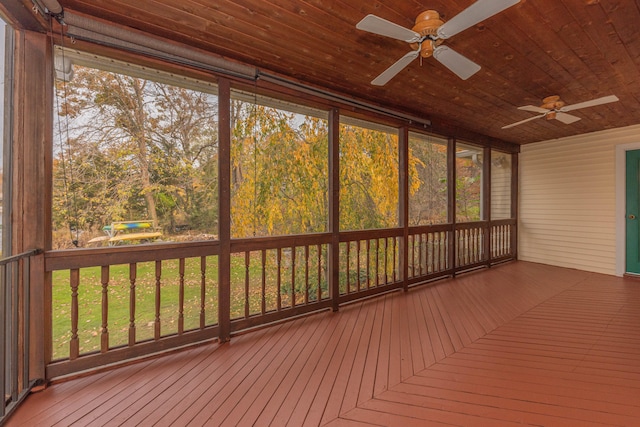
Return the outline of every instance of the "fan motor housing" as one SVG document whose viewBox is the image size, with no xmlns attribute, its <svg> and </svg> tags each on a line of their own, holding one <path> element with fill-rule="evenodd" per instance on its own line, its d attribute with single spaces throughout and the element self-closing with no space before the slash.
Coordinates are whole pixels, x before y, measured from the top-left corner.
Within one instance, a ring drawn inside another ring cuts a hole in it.
<svg viewBox="0 0 640 427">
<path fill-rule="evenodd" d="M 555 110 L 563 107 L 565 104 L 564 102 L 560 100 L 559 96 L 550 96 L 543 99 L 543 103 L 540 108 L 543 108 L 551 110 Z"/>
<path fill-rule="evenodd" d="M 440 18 L 439 12 L 432 10 L 427 10 L 418 15 L 415 20 L 415 24 L 412 29 L 415 32 L 419 34 L 423 37 L 430 37 L 428 36 L 436 37 L 438 28 L 445 23 Z M 442 43 L 442 40 L 436 39 L 430 39 L 427 43 L 423 42 L 422 46 L 418 43 L 411 43 L 410 46 L 416 51 L 421 46 L 420 55 L 424 58 L 430 57 L 433 53 L 433 49 Z"/>
<path fill-rule="evenodd" d="M 550 96 L 543 99 L 543 103 L 540 108 L 542 108 L 550 110 L 545 117 L 548 121 L 556 118 L 557 110 L 563 107 L 566 104 L 562 101 L 561 101 L 559 96 L 555 95 L 554 96 Z"/>
</svg>

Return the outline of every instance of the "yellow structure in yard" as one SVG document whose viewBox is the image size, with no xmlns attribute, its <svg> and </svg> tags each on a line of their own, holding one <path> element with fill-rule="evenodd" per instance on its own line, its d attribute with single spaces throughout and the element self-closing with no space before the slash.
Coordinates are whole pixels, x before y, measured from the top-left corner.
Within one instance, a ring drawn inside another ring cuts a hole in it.
<svg viewBox="0 0 640 427">
<path fill-rule="evenodd" d="M 89 243 L 107 242 L 109 246 L 111 246 L 123 243 L 137 241 L 143 242 L 154 241 L 162 236 L 161 232 L 155 230 L 153 221 L 117 221 L 103 227 L 102 229 L 106 234 L 106 236 L 98 237 L 90 240 Z"/>
</svg>

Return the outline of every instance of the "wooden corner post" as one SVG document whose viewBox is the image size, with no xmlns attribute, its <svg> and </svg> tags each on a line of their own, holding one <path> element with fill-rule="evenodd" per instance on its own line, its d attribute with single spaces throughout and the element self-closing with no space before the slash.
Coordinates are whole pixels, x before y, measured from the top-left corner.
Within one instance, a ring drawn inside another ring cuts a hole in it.
<svg viewBox="0 0 640 427">
<path fill-rule="evenodd" d="M 4 115 L 11 118 L 5 124 L 11 123 L 8 130 L 10 169 L 4 173 L 11 181 L 10 199 L 11 219 L 10 224 L 11 252 L 15 254 L 36 249 L 51 249 L 51 214 L 53 111 L 53 56 L 50 39 L 46 34 L 24 30 L 15 30 L 13 41 L 12 81 L 10 101 Z M 46 364 L 51 360 L 51 311 L 50 280 L 45 273 L 44 255 L 37 255 L 30 267 L 31 272 L 29 294 L 29 375 L 32 380 L 44 380 Z"/>
<path fill-rule="evenodd" d="M 218 258 L 218 293 L 219 341 L 222 343 L 230 341 L 230 241 L 231 237 L 230 228 L 230 179 L 231 119 L 230 81 L 220 78 L 218 85 L 219 131 L 219 221 L 219 240 L 220 248 Z"/>
</svg>

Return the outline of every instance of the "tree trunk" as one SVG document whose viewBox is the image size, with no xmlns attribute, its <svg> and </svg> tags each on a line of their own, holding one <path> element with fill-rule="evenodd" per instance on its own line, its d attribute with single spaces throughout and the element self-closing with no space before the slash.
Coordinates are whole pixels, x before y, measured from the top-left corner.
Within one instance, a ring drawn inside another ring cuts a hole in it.
<svg viewBox="0 0 640 427">
<path fill-rule="evenodd" d="M 149 164 L 146 133 L 145 129 L 146 117 L 146 113 L 144 107 L 143 88 L 136 84 L 136 99 L 137 107 L 135 111 L 136 118 L 135 122 L 137 126 L 135 138 L 138 146 L 138 156 L 140 167 L 141 182 L 147 209 L 153 223 L 154 228 L 158 226 L 158 219 L 157 212 L 149 170 Z"/>
</svg>

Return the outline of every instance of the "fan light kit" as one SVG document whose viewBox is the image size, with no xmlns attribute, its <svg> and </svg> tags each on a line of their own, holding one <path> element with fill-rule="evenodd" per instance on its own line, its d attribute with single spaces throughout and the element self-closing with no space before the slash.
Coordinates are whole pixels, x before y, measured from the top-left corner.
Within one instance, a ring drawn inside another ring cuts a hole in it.
<svg viewBox="0 0 640 427">
<path fill-rule="evenodd" d="M 362 19 L 356 26 L 356 28 L 372 33 L 404 41 L 410 44 L 411 50 L 372 81 L 372 85 L 383 86 L 419 56 L 423 58 L 433 57 L 463 80 L 467 79 L 480 70 L 480 66 L 452 49 L 442 44 L 445 40 L 494 15 L 518 3 L 521 0 L 479 0 L 445 23 L 441 18 L 438 12 L 433 10 L 428 10 L 419 14 L 412 29 L 409 29 L 371 14 Z"/>
<path fill-rule="evenodd" d="M 548 120 L 556 119 L 565 124 L 570 124 L 580 120 L 580 117 L 568 114 L 566 112 L 595 106 L 618 101 L 619 100 L 615 94 L 571 105 L 567 105 L 561 100 L 559 96 L 550 96 L 543 99 L 543 103 L 540 107 L 530 105 L 518 107 L 518 109 L 542 114 L 535 116 L 502 127 L 502 129 L 507 129 L 542 117 Z"/>
</svg>

